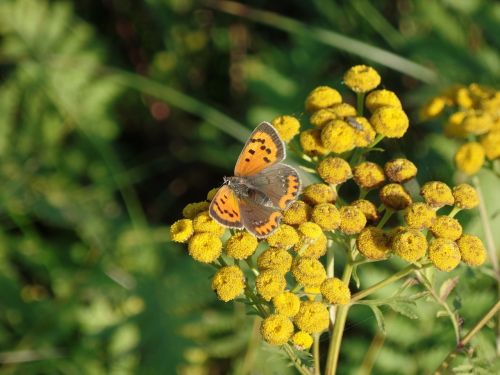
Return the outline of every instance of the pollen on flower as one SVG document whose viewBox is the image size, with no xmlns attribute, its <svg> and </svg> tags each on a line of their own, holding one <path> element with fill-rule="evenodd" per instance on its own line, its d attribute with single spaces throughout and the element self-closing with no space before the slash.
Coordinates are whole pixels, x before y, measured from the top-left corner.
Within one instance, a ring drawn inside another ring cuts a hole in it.
<svg viewBox="0 0 500 375">
<path fill-rule="evenodd" d="M 376 90 L 369 93 L 365 100 L 365 104 L 369 111 L 373 112 L 377 109 L 384 106 L 391 106 L 395 107 L 402 108 L 401 102 L 400 101 L 396 94 L 392 91 L 384 89 Z"/>
<path fill-rule="evenodd" d="M 300 305 L 300 300 L 298 296 L 290 292 L 284 292 L 272 298 L 272 302 L 276 312 L 285 316 L 289 317 L 293 317 L 298 313 Z"/>
<path fill-rule="evenodd" d="M 318 239 L 323 233 L 321 227 L 317 224 L 313 222 L 306 222 L 301 224 L 300 224 L 297 230 L 299 234 L 299 236 L 314 240 Z"/>
<path fill-rule="evenodd" d="M 279 272 L 272 270 L 263 270 L 256 278 L 255 283 L 258 294 L 263 297 L 266 301 L 270 301 L 274 297 L 282 293 L 286 286 L 286 281 L 283 274 Z"/>
<path fill-rule="evenodd" d="M 188 246 L 188 251 L 190 256 L 194 259 L 200 262 L 205 263 L 210 263 L 216 260 L 220 256 L 222 248 L 222 243 L 220 239 L 215 234 L 208 232 L 203 233 L 196 233 L 189 239 Z"/>
<path fill-rule="evenodd" d="M 314 126 L 318 128 L 322 127 L 332 120 L 337 119 L 338 119 L 337 113 L 333 112 L 331 108 L 327 108 L 325 109 L 321 109 L 317 111 L 314 112 L 310 117 L 309 122 Z"/>
<path fill-rule="evenodd" d="M 401 138 L 406 132 L 409 126 L 409 120 L 405 112 L 400 108 L 389 106 L 385 106 L 377 109 L 372 115 L 370 119 L 370 122 L 377 133 L 389 138 Z"/>
<path fill-rule="evenodd" d="M 370 201 L 363 199 L 359 199 L 349 204 L 352 206 L 357 208 L 361 210 L 365 216 L 368 222 L 373 222 L 371 223 L 378 221 L 379 217 L 376 206 Z"/>
<path fill-rule="evenodd" d="M 188 240 L 194 232 L 192 220 L 188 219 L 181 219 L 172 224 L 170 228 L 171 237 L 172 241 L 177 242 L 183 243 L 188 241 Z"/>
<path fill-rule="evenodd" d="M 319 260 L 311 257 L 297 257 L 293 262 L 291 272 L 297 282 L 305 286 L 320 286 L 323 281 L 326 277 L 326 271 L 324 267 Z"/>
<path fill-rule="evenodd" d="M 411 179 L 416 176 L 417 172 L 417 168 L 410 160 L 402 158 L 397 158 L 399 159 L 394 159 L 388 162 L 384 165 L 384 169 L 385 173 L 391 181 L 399 183 L 403 183 Z"/>
<path fill-rule="evenodd" d="M 347 180 L 352 177 L 352 171 L 350 166 L 348 162 L 341 158 L 337 157 L 327 157 L 320 162 L 317 168 L 318 173 L 323 180 L 328 183 L 335 185 L 341 184 Z"/>
<path fill-rule="evenodd" d="M 319 86 L 312 91 L 307 98 L 305 104 L 306 110 L 309 112 L 313 112 L 321 109 L 330 107 L 334 105 L 342 102 L 342 98 L 339 92 L 331 87 L 325 86 Z"/>
<path fill-rule="evenodd" d="M 305 222 L 309 220 L 311 212 L 311 208 L 308 204 L 303 201 L 297 200 L 291 204 L 285 212 L 282 222 L 291 225 L 298 225 Z"/>
<path fill-rule="evenodd" d="M 395 210 L 402 210 L 409 206 L 412 202 L 412 198 L 406 190 L 401 184 L 391 183 L 384 186 L 380 189 L 379 194 L 380 199 L 385 206 Z"/>
<path fill-rule="evenodd" d="M 486 251 L 484 246 L 482 242 L 478 237 L 468 234 L 464 234 L 456 241 L 460 252 L 462 261 L 471 266 L 478 266 L 484 263 L 486 259 Z"/>
<path fill-rule="evenodd" d="M 457 240 L 462 234 L 462 228 L 459 222 L 455 219 L 451 217 L 447 216 L 438 216 L 434 222 L 429 229 L 435 237 L 444 238 L 452 240 Z"/>
<path fill-rule="evenodd" d="M 201 202 L 196 202 L 187 204 L 183 209 L 182 213 L 185 218 L 190 219 L 194 219 L 199 213 L 203 211 L 208 210 L 210 202 L 203 201 Z"/>
<path fill-rule="evenodd" d="M 245 279 L 244 275 L 242 271 L 239 267 L 232 265 L 234 266 L 225 266 L 220 268 L 215 274 L 212 280 L 212 288 L 216 293 L 219 299 L 225 302 L 232 300 L 239 296 L 242 293 L 245 286 Z"/>
<path fill-rule="evenodd" d="M 360 233 L 356 239 L 356 245 L 360 253 L 364 255 L 367 258 L 371 259 L 378 260 L 386 258 L 389 254 L 391 249 L 391 237 L 386 233 L 382 229 L 374 227 L 365 227 Z"/>
<path fill-rule="evenodd" d="M 448 205 L 454 205 L 454 198 L 451 190 L 445 183 L 438 181 L 431 181 L 424 184 L 421 189 L 420 193 L 423 198 L 428 205 L 435 208 L 439 208 Z"/>
<path fill-rule="evenodd" d="M 375 139 L 376 133 L 372 126 L 369 122 L 365 117 L 361 117 L 349 117 L 345 120 L 355 129 L 355 134 L 354 143 L 356 147 L 366 147 L 370 145 Z"/>
<path fill-rule="evenodd" d="M 392 239 L 392 247 L 395 253 L 400 257 L 405 260 L 409 262 L 413 262 L 418 260 L 424 256 L 427 250 L 428 246 L 427 240 L 424 235 L 420 232 L 416 230 L 412 229 L 403 229 L 398 232 Z"/>
<path fill-rule="evenodd" d="M 324 147 L 321 141 L 321 129 L 310 129 L 301 132 L 299 140 L 302 149 L 306 155 L 313 156 L 318 156 L 327 154 L 331 151 Z"/>
<path fill-rule="evenodd" d="M 292 116 L 282 115 L 272 120 L 272 124 L 276 129 L 282 140 L 286 143 L 290 142 L 294 136 L 298 135 L 300 128 L 300 123 L 298 119 Z"/>
<path fill-rule="evenodd" d="M 314 206 L 314 205 L 322 203 L 334 203 L 337 198 L 336 191 L 329 186 L 329 185 L 319 183 L 313 184 L 307 186 L 303 191 L 303 197 L 302 195 L 303 200 L 310 204 Z"/>
<path fill-rule="evenodd" d="M 442 271 L 448 272 L 454 269 L 459 263 L 461 259 L 461 256 L 458 245 L 453 241 L 445 238 L 438 238 L 433 240 L 430 244 L 429 249 L 429 258 L 436 268 Z"/>
<path fill-rule="evenodd" d="M 300 238 L 299 242 L 294 246 L 294 250 L 301 256 L 310 257 L 318 259 L 326 253 L 327 249 L 327 238 L 325 234 L 321 231 L 318 237 L 315 239 L 310 238 L 303 235 Z"/>
<path fill-rule="evenodd" d="M 257 263 L 259 270 L 273 270 L 282 274 L 286 273 L 290 270 L 292 263 L 292 256 L 286 249 L 272 247 L 261 253 L 258 258 Z"/>
<path fill-rule="evenodd" d="M 458 169 L 467 174 L 472 175 L 478 172 L 481 168 L 484 163 L 485 157 L 485 151 L 481 144 L 477 142 L 468 142 L 460 146 L 455 155 L 455 163 Z"/>
<path fill-rule="evenodd" d="M 312 336 L 308 333 L 303 331 L 298 331 L 292 336 L 291 340 L 294 346 L 299 350 L 305 350 L 309 349 L 312 345 L 314 340 Z"/>
<path fill-rule="evenodd" d="M 212 200 L 216 194 L 219 189 L 218 187 L 216 188 L 214 188 L 210 190 L 207 194 L 207 199 L 209 202 L 212 201 Z"/>
<path fill-rule="evenodd" d="M 273 314 L 263 320 L 261 324 L 261 334 L 264 340 L 268 343 L 272 345 L 282 345 L 286 344 L 291 337 L 293 333 L 294 329 L 293 324 L 289 318 L 283 315 L 279 314 Z"/>
<path fill-rule="evenodd" d="M 324 230 L 328 230 L 329 231 L 337 229 L 340 224 L 340 214 L 337 208 L 333 204 L 329 203 L 322 203 L 315 206 L 312 211 L 312 220 L 317 224 Z"/>
<path fill-rule="evenodd" d="M 299 236 L 294 228 L 286 224 L 281 224 L 277 230 L 267 238 L 268 244 L 273 247 L 279 247 L 287 249 L 295 245 L 299 240 Z"/>
<path fill-rule="evenodd" d="M 329 314 L 327 308 L 323 303 L 315 301 L 302 301 L 300 306 L 299 311 L 294 317 L 294 321 L 296 325 L 299 329 L 308 333 L 318 333 L 324 330 L 328 327 L 329 323 Z"/>
<path fill-rule="evenodd" d="M 476 189 L 475 189 L 469 184 L 464 183 L 454 187 L 452 191 L 453 195 L 455 199 L 455 206 L 461 209 L 471 209 L 475 207 L 479 204 L 479 200 Z"/>
<path fill-rule="evenodd" d="M 380 84 L 381 80 L 380 76 L 376 70 L 369 66 L 363 65 L 357 65 L 349 69 L 345 74 L 343 78 L 344 84 L 350 88 L 353 91 L 357 93 L 365 93 L 374 89 Z"/>
<path fill-rule="evenodd" d="M 356 207 L 350 206 L 344 206 L 339 209 L 340 219 L 340 230 L 344 233 L 350 235 L 359 233 L 365 226 L 367 221 L 366 217 L 360 209 Z"/>
<path fill-rule="evenodd" d="M 340 154 L 341 153 L 352 150 L 355 146 L 355 140 L 356 136 L 355 129 L 344 120 L 332 120 L 324 126 L 321 130 L 321 141 L 323 146 L 332 152 Z"/>
<path fill-rule="evenodd" d="M 201 233 L 206 232 L 214 234 L 220 237 L 224 234 L 225 228 L 218 223 L 209 215 L 208 211 L 201 211 L 193 220 L 193 227 L 195 233 Z"/>
<path fill-rule="evenodd" d="M 354 180 L 360 187 L 367 190 L 375 188 L 381 186 L 385 180 L 385 176 L 383 170 L 380 166 L 375 163 L 371 162 L 362 162 L 354 168 L 353 174 Z"/>
<path fill-rule="evenodd" d="M 490 160 L 492 160 L 500 158 L 500 128 L 491 131 L 480 138 L 480 143 L 483 148 L 485 152 L 486 157 Z M 499 124 L 500 120 L 497 120 Z"/>
<path fill-rule="evenodd" d="M 351 293 L 349 289 L 347 284 L 340 279 L 336 278 L 327 278 L 321 285 L 321 293 L 323 297 L 328 303 L 336 305 L 343 305 L 348 304 L 351 298 Z"/>
<path fill-rule="evenodd" d="M 257 248 L 258 244 L 258 240 L 252 235 L 247 232 L 242 231 L 235 234 L 231 236 L 228 240 L 226 244 L 226 253 L 230 256 L 236 259 L 245 259 L 253 254 Z"/>
<path fill-rule="evenodd" d="M 434 222 L 436 218 L 436 214 L 435 210 L 425 203 L 421 202 L 415 202 L 410 205 L 404 215 L 405 221 L 410 228 L 418 229 L 429 228 Z"/>
</svg>

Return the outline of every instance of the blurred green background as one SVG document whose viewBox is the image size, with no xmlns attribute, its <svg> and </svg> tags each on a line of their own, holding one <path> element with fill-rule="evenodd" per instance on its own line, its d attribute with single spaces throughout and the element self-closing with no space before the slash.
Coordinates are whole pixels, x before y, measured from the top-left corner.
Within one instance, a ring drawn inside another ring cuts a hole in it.
<svg viewBox="0 0 500 375">
<path fill-rule="evenodd" d="M 317 85 L 331 85 L 346 93 L 340 78 L 352 64 L 371 64 L 382 74 L 384 87 L 397 92 L 414 122 L 404 141 L 384 143 L 389 153 L 404 154 L 417 163 L 420 181 L 439 178 L 451 183 L 457 182 L 451 159 L 457 144 L 442 137 L 440 123 L 419 124 L 418 107 L 449 84 L 477 82 L 496 86 L 500 77 L 500 3 L 483 0 L 290 1 L 284 2 L 249 1 L 244 4 L 264 12 L 252 12 L 234 2 L 185 0 L 80 0 L 76 1 L 2 0 L 0 4 L 0 353 L 0 374 L 294 374 L 282 355 L 250 338 L 255 327 L 242 306 L 218 303 L 210 289 L 211 268 L 193 262 L 182 247 L 168 241 L 168 225 L 180 217 L 184 204 L 200 200 L 230 172 L 249 129 L 280 114 L 292 114 L 307 122 L 302 106 L 307 93 Z M 430 372 L 454 346 L 450 321 L 436 317 L 437 307 L 422 301 L 416 321 L 387 312 L 387 335 L 372 372 L 380 374 L 413 374 Z M 451 298 L 469 328 L 497 299 L 495 283 L 486 271 L 461 268 L 452 275 L 462 278 Z M 377 331 L 375 320 L 367 308 L 353 308 L 341 354 L 341 374 L 357 373 Z M 489 326 L 475 338 L 476 354 L 459 371 L 474 373 L 471 366 L 493 364 L 495 333 Z M 498 181 L 489 172 L 480 173 L 495 229 L 499 224 Z M 393 264 L 359 275 L 366 286 L 398 268 Z M 476 212 L 462 216 L 470 233 L 483 235 Z"/>
</svg>

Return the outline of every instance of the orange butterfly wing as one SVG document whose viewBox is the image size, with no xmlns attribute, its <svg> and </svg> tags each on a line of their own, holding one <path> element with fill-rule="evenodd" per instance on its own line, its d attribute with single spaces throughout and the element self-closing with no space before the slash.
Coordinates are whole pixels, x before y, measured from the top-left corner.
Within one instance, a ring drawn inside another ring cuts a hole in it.
<svg viewBox="0 0 500 375">
<path fill-rule="evenodd" d="M 240 201 L 241 206 L 243 223 L 246 229 L 257 237 L 262 238 L 266 237 L 273 233 L 278 227 L 283 215 L 280 211 L 274 208 L 261 205 L 247 198 L 245 198 Z"/>
<path fill-rule="evenodd" d="M 240 207 L 238 199 L 231 188 L 225 184 L 216 193 L 211 202 L 209 209 L 209 213 L 211 217 L 222 225 L 232 228 L 242 228 L 243 226 Z"/>
<path fill-rule="evenodd" d="M 284 144 L 276 130 L 270 123 L 262 122 L 254 131 L 245 145 L 236 163 L 234 172 L 235 176 L 248 176 L 253 175 L 281 161 L 285 158 L 285 149 Z"/>
</svg>

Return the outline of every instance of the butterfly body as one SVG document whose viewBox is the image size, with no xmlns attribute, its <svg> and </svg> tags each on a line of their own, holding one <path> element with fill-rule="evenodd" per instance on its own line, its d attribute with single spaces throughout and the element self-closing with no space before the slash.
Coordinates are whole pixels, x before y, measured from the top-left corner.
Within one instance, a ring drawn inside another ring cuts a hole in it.
<svg viewBox="0 0 500 375">
<path fill-rule="evenodd" d="M 211 203 L 209 211 L 211 217 L 223 225 L 232 228 L 245 228 L 257 237 L 266 237 L 277 229 L 282 216 L 282 210 L 286 209 L 296 198 L 300 191 L 300 179 L 296 170 L 288 165 L 280 163 L 285 157 L 285 147 L 276 130 L 268 122 L 263 122 L 253 132 L 242 151 L 235 166 L 235 176 L 224 178 L 224 184 L 215 195 Z"/>
</svg>

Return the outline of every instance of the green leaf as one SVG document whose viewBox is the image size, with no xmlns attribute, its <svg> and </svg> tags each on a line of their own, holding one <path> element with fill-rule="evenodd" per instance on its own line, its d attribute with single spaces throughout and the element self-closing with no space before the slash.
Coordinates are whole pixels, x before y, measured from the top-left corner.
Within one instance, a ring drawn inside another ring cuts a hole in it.
<svg viewBox="0 0 500 375">
<path fill-rule="evenodd" d="M 368 305 L 371 309 L 375 317 L 379 328 L 384 335 L 386 334 L 385 325 L 385 320 L 381 310 L 380 309 L 380 308 L 374 305 Z"/>
<path fill-rule="evenodd" d="M 388 302 L 388 306 L 396 312 L 407 317 L 411 319 L 418 319 L 418 315 L 415 310 L 416 310 L 416 304 L 414 301 L 406 300 L 397 300 L 389 303 Z"/>
<path fill-rule="evenodd" d="M 352 272 L 352 277 L 355 282 L 357 288 L 359 289 L 360 287 L 360 279 L 357 271 L 358 267 L 356 266 L 354 266 Z"/>
<path fill-rule="evenodd" d="M 443 301 L 447 299 L 449 295 L 457 285 L 459 280 L 458 276 L 448 279 L 441 284 L 439 295 L 441 300 L 443 300 Z"/>
</svg>

